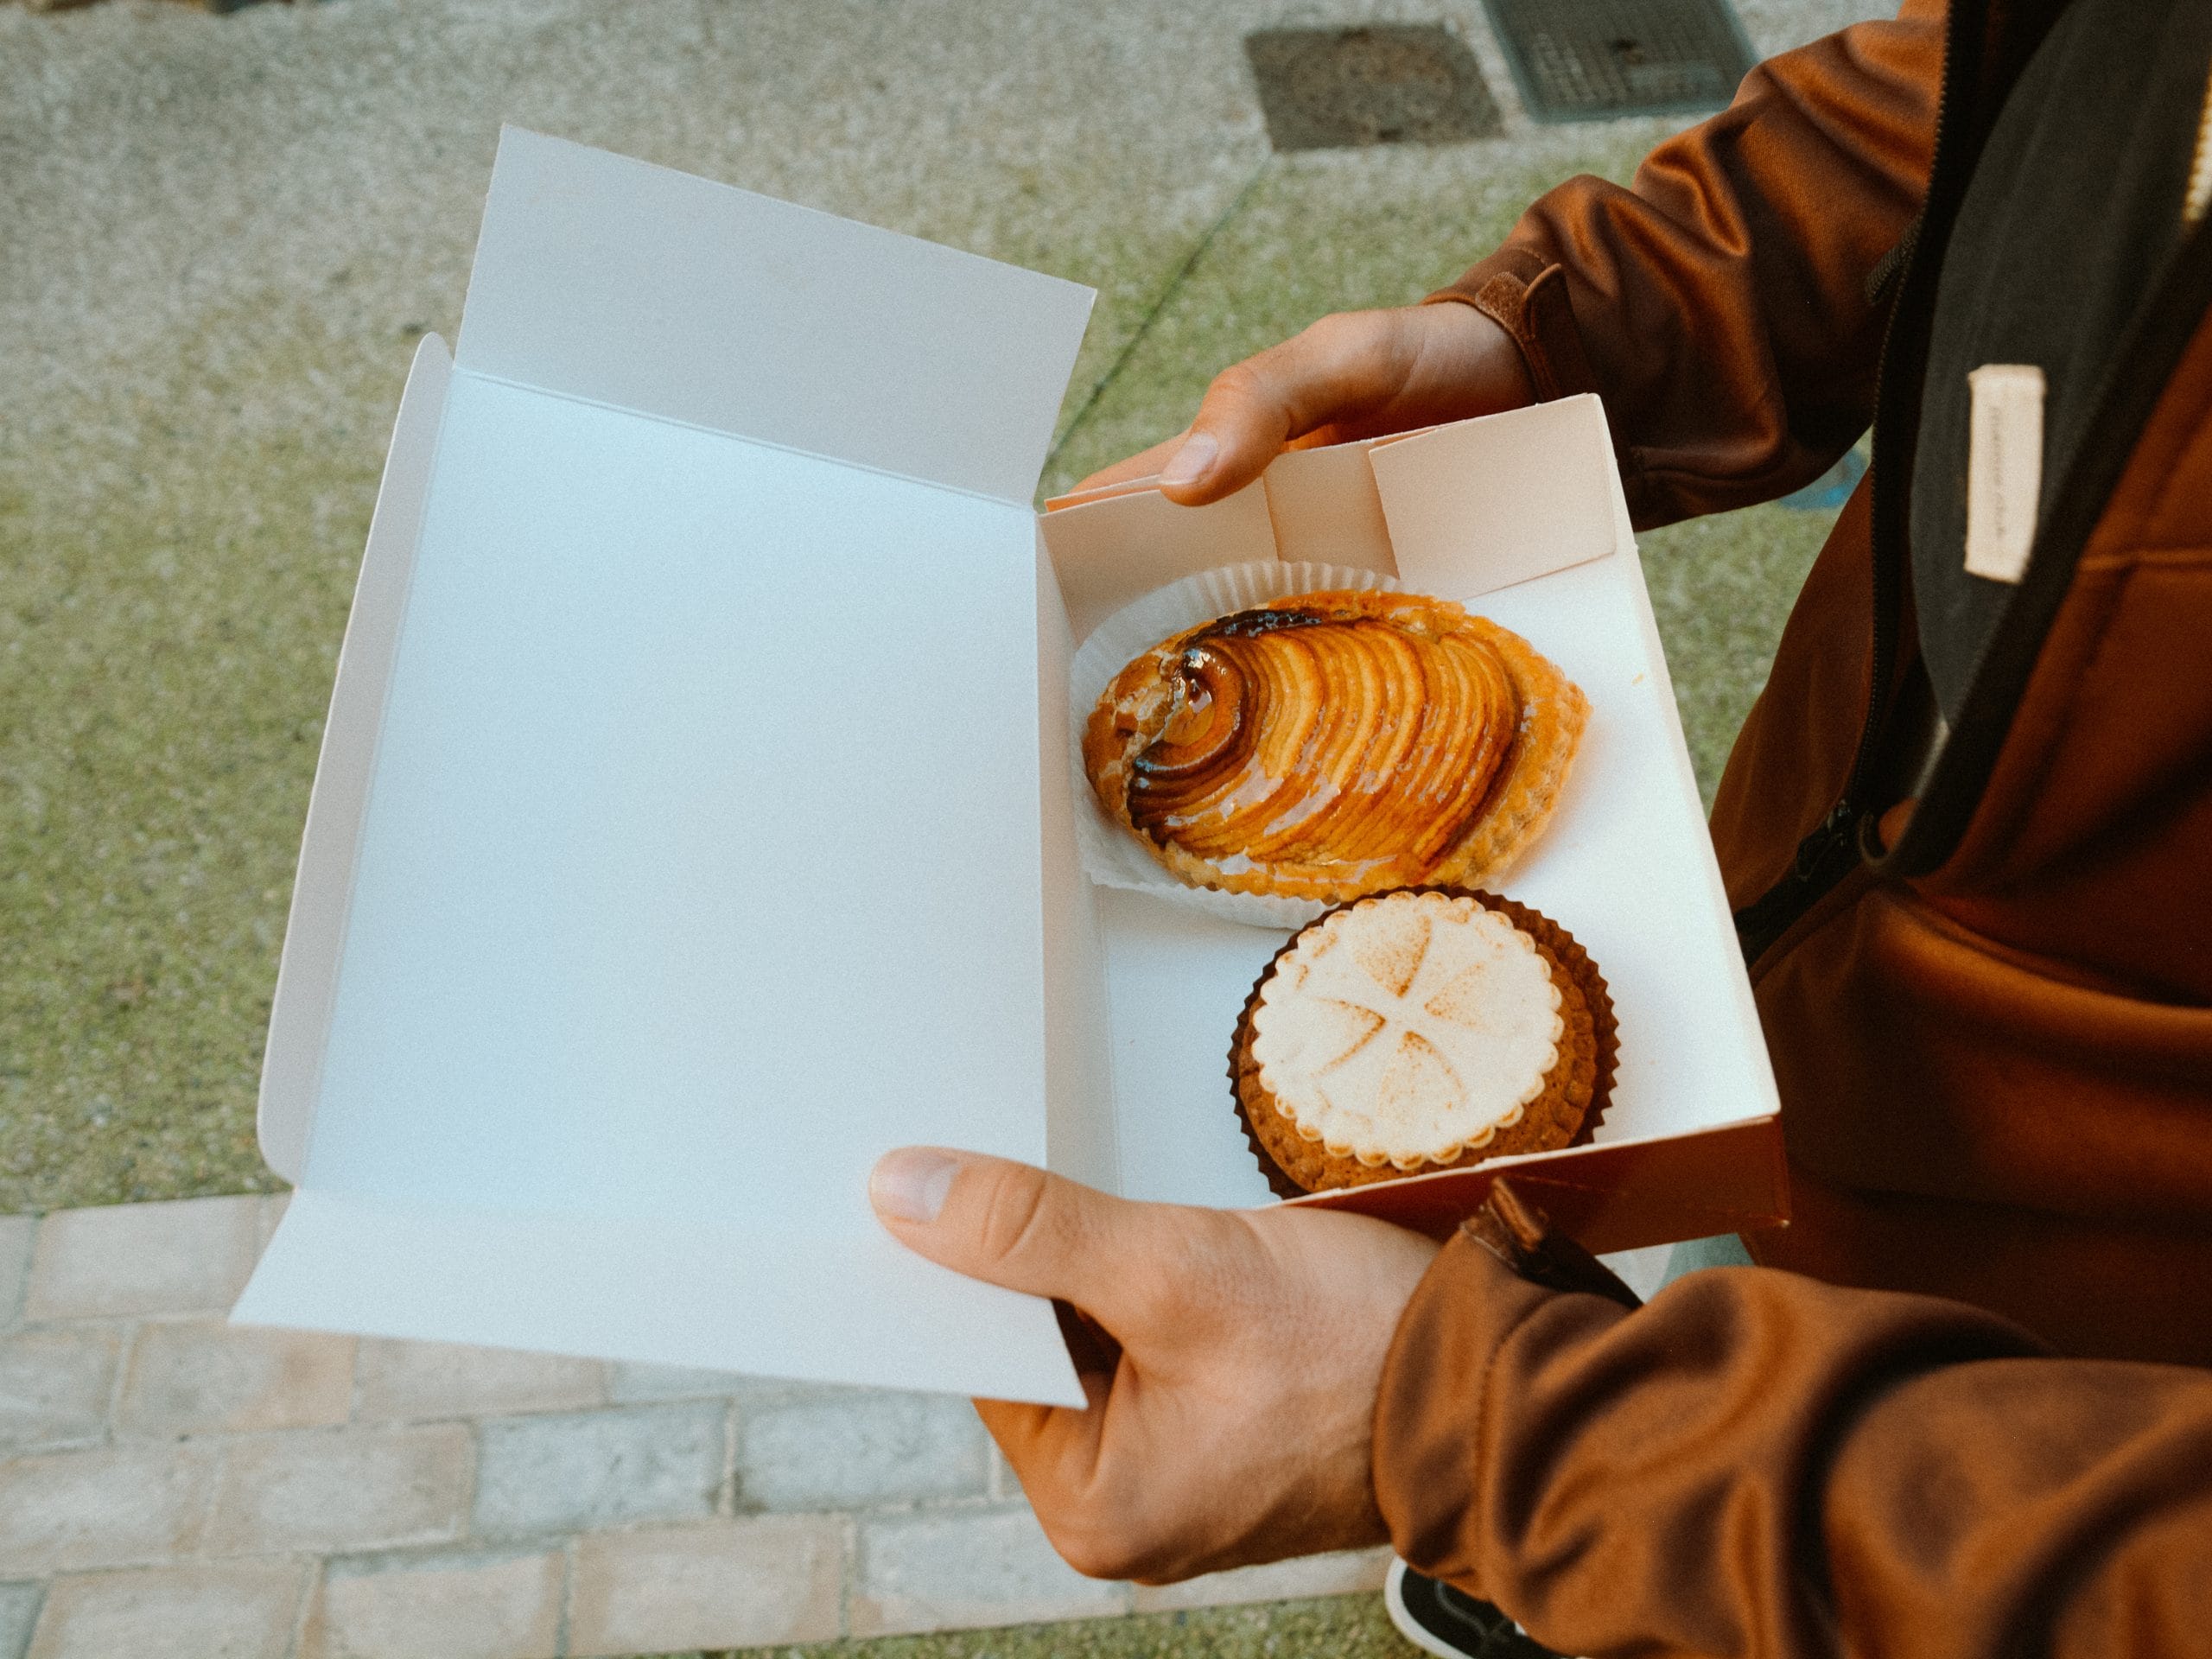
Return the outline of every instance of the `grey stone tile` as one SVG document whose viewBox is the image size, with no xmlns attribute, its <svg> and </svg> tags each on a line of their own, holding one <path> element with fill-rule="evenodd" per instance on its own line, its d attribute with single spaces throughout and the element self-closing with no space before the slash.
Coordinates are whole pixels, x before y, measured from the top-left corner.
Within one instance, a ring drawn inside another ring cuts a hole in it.
<svg viewBox="0 0 2212 1659">
<path fill-rule="evenodd" d="M 46 1586 L 38 1581 L 0 1583 L 0 1659 L 23 1659 L 28 1649 Z"/>
<path fill-rule="evenodd" d="M 37 1224 L 31 1216 L 0 1216 L 0 1332 L 13 1329 L 20 1318 Z"/>
<path fill-rule="evenodd" d="M 728 1520 L 587 1535 L 575 1545 L 569 1649 L 577 1655 L 620 1655 L 702 1649 L 715 1650 L 824 1640 L 839 1634 L 845 1523 L 831 1516 L 783 1516 Z"/>
<path fill-rule="evenodd" d="M 741 1506 L 788 1510 L 844 1509 L 985 1494 L 988 1480 L 988 1438 L 968 1401 L 952 1396 L 857 1390 L 741 1406 L 738 1419 L 738 1498 Z"/>
<path fill-rule="evenodd" d="M 168 1567 L 66 1576 L 55 1580 L 49 1590 L 30 1649 L 30 1659 L 286 1659 L 313 1570 L 302 1561 L 197 1562 Z"/>
<path fill-rule="evenodd" d="M 60 1453 L 0 1462 L 0 1580 L 98 1568 L 167 1562 L 194 1548 L 201 1535 L 213 1479 L 213 1454 L 201 1443 L 180 1443 Z"/>
<path fill-rule="evenodd" d="M 561 1618 L 567 1567 L 563 1552 L 554 1550 L 346 1559 L 329 1563 L 301 1644 L 301 1659 L 541 1659 L 559 1650 Z"/>
<path fill-rule="evenodd" d="M 39 1227 L 24 1307 L 26 1321 L 227 1311 L 258 1256 L 260 1199 L 249 1197 L 207 1198 L 57 1211 L 46 1217 Z"/>
<path fill-rule="evenodd" d="M 345 1422 L 350 1407 L 355 1338 L 325 1333 L 232 1325 L 215 1319 L 145 1324 L 134 1343 L 115 1424 L 119 1433 L 161 1436 L 323 1427 Z"/>
<path fill-rule="evenodd" d="M 291 1196 L 289 1191 L 266 1195 L 262 1200 L 259 1217 L 259 1249 L 265 1249 L 288 1209 Z"/>
<path fill-rule="evenodd" d="M 355 1375 L 355 1421 L 415 1421 L 588 1408 L 606 1402 L 606 1367 L 599 1361 L 461 1345 L 368 1338 L 361 1344 Z"/>
<path fill-rule="evenodd" d="M 483 1424 L 474 1528 L 480 1536 L 493 1538 L 584 1530 L 645 1521 L 702 1518 L 715 1513 L 723 1478 L 727 1408 L 719 1402 L 636 1407 L 581 1414 L 511 1419 Z"/>
<path fill-rule="evenodd" d="M 864 1518 L 860 1525 L 858 1573 L 848 1611 L 850 1635 L 865 1637 L 1094 1617 L 1129 1611 L 1129 1586 L 1084 1578 L 1058 1556 L 1028 1510 L 956 1507 Z"/>
<path fill-rule="evenodd" d="M 1171 1586 L 1134 1586 L 1135 1611 L 1146 1612 L 1373 1592 L 1381 1590 L 1392 1554 L 1387 1547 L 1308 1556 L 1201 1576 Z"/>
<path fill-rule="evenodd" d="M 474 1461 L 470 1434 L 459 1424 L 398 1428 L 353 1427 L 240 1438 L 226 1443 L 204 1548 L 213 1554 L 244 1554 L 289 1551 L 344 1552 L 449 1541 L 460 1537 L 468 1512 Z"/>
<path fill-rule="evenodd" d="M 608 1365 L 607 1393 L 610 1402 L 616 1404 L 639 1404 L 679 1400 L 780 1395 L 799 1386 L 732 1373 L 689 1368 L 617 1362 Z"/>
<path fill-rule="evenodd" d="M 123 1340 L 123 1331 L 111 1325 L 25 1332 L 0 1339 L 0 1456 L 97 1442 L 104 1436 Z"/>
</svg>

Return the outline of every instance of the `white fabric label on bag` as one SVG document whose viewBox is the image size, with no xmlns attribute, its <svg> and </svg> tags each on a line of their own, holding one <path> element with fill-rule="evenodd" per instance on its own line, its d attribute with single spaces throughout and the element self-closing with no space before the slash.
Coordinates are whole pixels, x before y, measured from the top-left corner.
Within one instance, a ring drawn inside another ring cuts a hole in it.
<svg viewBox="0 0 2212 1659">
<path fill-rule="evenodd" d="M 1970 575 L 2014 584 L 2021 580 L 2032 547 L 2040 488 L 2045 378 L 2042 368 L 2032 365 L 1987 365 L 1969 372 L 1970 416 L 1965 568 Z"/>
</svg>

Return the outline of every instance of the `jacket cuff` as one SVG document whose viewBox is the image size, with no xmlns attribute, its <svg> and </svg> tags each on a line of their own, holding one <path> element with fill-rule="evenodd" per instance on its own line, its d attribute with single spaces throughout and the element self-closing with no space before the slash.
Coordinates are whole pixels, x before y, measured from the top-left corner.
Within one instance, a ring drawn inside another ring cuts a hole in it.
<svg viewBox="0 0 2212 1659">
<path fill-rule="evenodd" d="M 1458 281 L 1427 296 L 1423 303 L 1455 302 L 1469 305 L 1503 327 L 1519 349 L 1538 402 L 1599 391 L 1573 315 L 1564 267 L 1529 248 L 1508 246 L 1477 264 Z"/>
<path fill-rule="evenodd" d="M 1478 1526 L 1470 1523 L 1481 1482 L 1488 1386 L 1495 1357 L 1512 1332 L 1557 1294 L 1520 1276 L 1465 1227 L 1446 1244 L 1419 1283 L 1397 1326 L 1382 1376 L 1372 1433 L 1372 1474 L 1377 1503 L 1395 1552 L 1416 1570 L 1479 1592 Z"/>
</svg>

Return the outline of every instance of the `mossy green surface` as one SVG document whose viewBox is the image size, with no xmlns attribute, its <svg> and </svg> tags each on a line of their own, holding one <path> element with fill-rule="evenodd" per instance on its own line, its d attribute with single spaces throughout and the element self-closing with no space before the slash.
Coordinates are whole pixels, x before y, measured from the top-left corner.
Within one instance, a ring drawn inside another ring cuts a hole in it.
<svg viewBox="0 0 2212 1659">
<path fill-rule="evenodd" d="M 1169 294 L 1046 467 L 1044 493 L 1058 493 L 1090 472 L 1175 433 L 1188 423 L 1213 375 L 1229 365 L 1288 336 L 1331 311 L 1408 303 L 1449 282 L 1504 237 L 1528 201 L 1564 177 L 1584 171 L 1624 178 L 1657 133 L 1649 124 L 1623 124 L 1505 145 L 1472 145 L 1426 151 L 1368 149 L 1275 157 Z"/>
<path fill-rule="evenodd" d="M 999 1630 L 838 1642 L 807 1646 L 742 1650 L 746 1659 L 1142 1659 L 1162 1652 L 1194 1659 L 1417 1659 L 1417 1650 L 1395 1632 L 1378 1595 L 1364 1595 L 1107 1618 Z M 652 1659 L 740 1659 L 735 1652 L 655 1656 Z"/>
<path fill-rule="evenodd" d="M 1789 610 L 1836 514 L 1767 505 L 1644 531 L 1637 542 L 1694 766 L 1708 808 L 1734 738 L 1764 683 Z"/>
<path fill-rule="evenodd" d="M 372 355 L 318 327 L 312 311 L 275 302 L 216 318 L 164 365 L 132 361 L 124 392 L 87 405 L 68 464 L 0 440 L 0 1211 L 263 1189 L 274 1185 L 253 1145 L 253 1111 L 259 1052 L 327 692 L 380 463 L 384 419 L 404 372 L 405 341 Z"/>
</svg>

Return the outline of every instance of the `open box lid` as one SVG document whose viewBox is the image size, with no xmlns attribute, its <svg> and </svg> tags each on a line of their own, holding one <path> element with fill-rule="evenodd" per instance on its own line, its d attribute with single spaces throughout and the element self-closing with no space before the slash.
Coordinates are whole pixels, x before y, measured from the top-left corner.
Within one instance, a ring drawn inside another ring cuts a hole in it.
<svg viewBox="0 0 2212 1659">
<path fill-rule="evenodd" d="M 264 1154 L 298 1192 L 236 1313 L 242 1320 L 1080 1402 L 1048 1306 L 950 1274 L 905 1252 L 867 1214 L 865 1171 L 888 1145 L 938 1141 L 1042 1161 L 1046 1094 L 1037 694 L 1039 569 L 1031 497 L 1092 296 L 1075 284 L 512 129 L 503 135 L 455 359 L 424 340 L 404 397 L 333 696 L 268 1039 L 260 1121 Z"/>
</svg>

